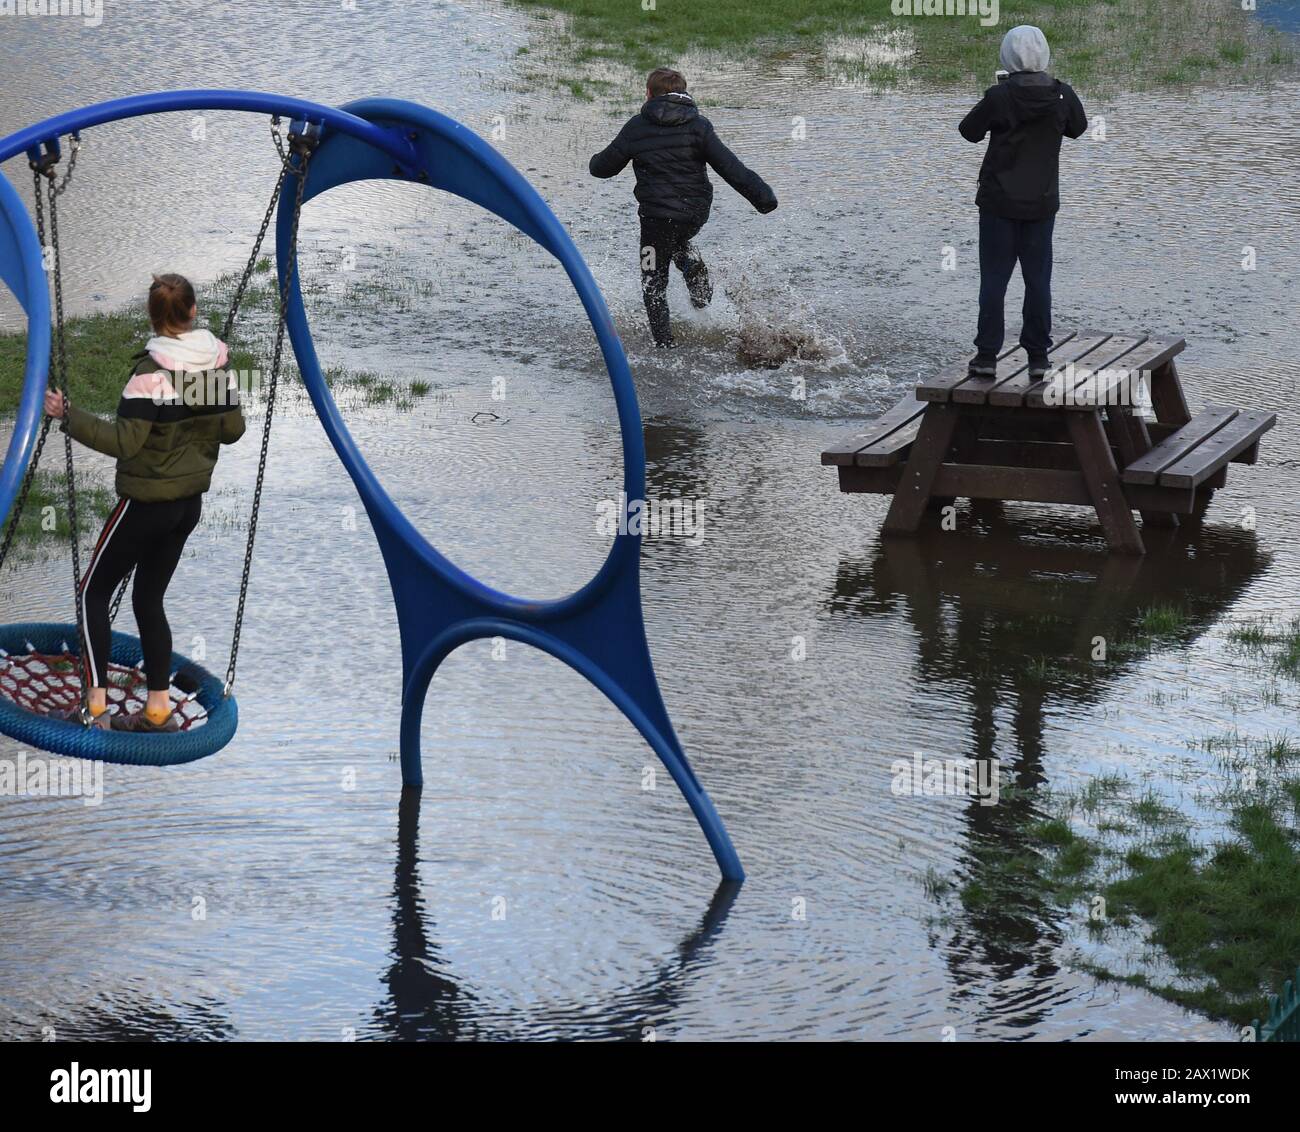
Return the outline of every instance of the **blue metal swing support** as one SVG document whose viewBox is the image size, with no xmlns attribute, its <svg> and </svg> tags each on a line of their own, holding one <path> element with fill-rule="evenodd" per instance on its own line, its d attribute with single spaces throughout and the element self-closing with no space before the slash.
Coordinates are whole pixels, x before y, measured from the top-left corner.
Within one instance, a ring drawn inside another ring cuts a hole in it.
<svg viewBox="0 0 1300 1132">
<path fill-rule="evenodd" d="M 630 720 L 669 771 L 702 828 L 725 881 L 742 881 L 744 870 L 722 821 L 690 765 L 671 724 L 656 680 L 640 606 L 640 534 L 618 534 L 604 564 L 584 586 L 561 600 L 529 601 L 496 591 L 455 566 L 426 540 L 384 490 L 352 438 L 326 384 L 314 346 L 295 269 L 287 309 L 288 330 L 305 386 L 333 447 L 347 470 L 367 510 L 387 567 L 399 625 L 404 670 L 400 740 L 402 778 L 408 786 L 422 784 L 420 728 L 428 687 L 441 662 L 460 645 L 475 639 L 503 637 L 550 653 L 589 680 Z M 195 90 L 132 96 L 60 115 L 0 140 L 0 163 L 97 124 L 166 111 L 231 110 L 277 115 L 320 127 L 320 143 L 310 163 L 304 202 L 345 183 L 378 179 L 409 181 L 452 193 L 494 213 L 537 242 L 560 262 L 584 305 L 610 376 L 622 437 L 624 506 L 645 498 L 645 454 L 640 413 L 628 363 L 602 296 L 572 240 L 532 185 L 492 147 L 463 125 L 429 108 L 400 100 L 361 100 L 338 109 L 265 93 Z M 28 315 L 29 335 L 23 392 L 0 480 L 0 516 L 9 513 L 32 452 L 39 427 L 49 350 L 49 302 L 39 246 L 22 202 L 6 180 L 0 177 L 0 274 Z M 277 269 L 282 285 L 286 274 L 293 201 L 286 192 L 277 219 Z"/>
</svg>

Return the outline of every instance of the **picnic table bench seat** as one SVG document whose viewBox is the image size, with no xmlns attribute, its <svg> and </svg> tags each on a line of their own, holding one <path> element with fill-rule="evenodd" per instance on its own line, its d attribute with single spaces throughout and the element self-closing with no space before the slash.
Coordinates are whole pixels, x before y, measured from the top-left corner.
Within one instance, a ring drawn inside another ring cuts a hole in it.
<svg viewBox="0 0 1300 1132">
<path fill-rule="evenodd" d="M 1211 405 L 1206 407 L 1187 424 L 1171 433 L 1123 470 L 1122 479 L 1125 484 L 1158 484 L 1171 487 L 1197 487 L 1206 481 L 1229 462 L 1256 463 L 1260 437 L 1276 423 L 1276 413 Z"/>
</svg>

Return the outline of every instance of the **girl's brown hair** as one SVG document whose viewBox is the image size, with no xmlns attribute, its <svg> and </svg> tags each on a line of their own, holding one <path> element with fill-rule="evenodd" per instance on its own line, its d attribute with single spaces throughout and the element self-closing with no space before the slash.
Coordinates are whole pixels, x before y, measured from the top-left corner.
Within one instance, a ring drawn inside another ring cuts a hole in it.
<svg viewBox="0 0 1300 1132">
<path fill-rule="evenodd" d="M 186 278 L 178 274 L 153 275 L 148 298 L 148 312 L 153 329 L 158 335 L 176 336 L 190 329 L 196 300 L 194 288 Z"/>
</svg>

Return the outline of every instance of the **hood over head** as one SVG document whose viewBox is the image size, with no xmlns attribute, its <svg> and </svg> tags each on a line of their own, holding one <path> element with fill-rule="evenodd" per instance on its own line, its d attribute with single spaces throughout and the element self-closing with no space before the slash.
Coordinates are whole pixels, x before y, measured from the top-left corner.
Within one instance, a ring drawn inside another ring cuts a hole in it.
<svg viewBox="0 0 1300 1132">
<path fill-rule="evenodd" d="M 1012 73 L 1021 72 L 1039 72 L 1047 70 L 1050 62 L 1050 51 L 1044 34 L 1038 27 L 1031 25 L 1020 25 L 1008 30 L 1002 41 L 1000 51 L 1000 61 L 1002 68 Z"/>
<path fill-rule="evenodd" d="M 640 113 L 645 118 L 656 125 L 667 126 L 675 126 L 684 124 L 693 120 L 699 116 L 699 111 L 692 97 L 686 93 L 671 92 L 650 99 L 643 106 Z"/>
</svg>

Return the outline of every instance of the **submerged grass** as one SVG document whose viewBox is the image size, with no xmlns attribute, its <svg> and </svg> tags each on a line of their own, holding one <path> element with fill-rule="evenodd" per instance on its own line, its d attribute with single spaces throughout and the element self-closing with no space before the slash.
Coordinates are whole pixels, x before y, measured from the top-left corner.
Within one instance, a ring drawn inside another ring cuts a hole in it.
<svg viewBox="0 0 1300 1132">
<path fill-rule="evenodd" d="M 1076 793 L 1039 796 L 1040 816 L 1027 823 L 1013 851 L 981 846 L 979 873 L 956 888 L 961 904 L 968 914 L 1019 908 L 1027 913 L 1046 904 L 1082 917 L 1088 936 L 1097 943 L 1117 931 L 1145 930 L 1146 947 L 1121 972 L 1091 960 L 1082 965 L 1101 978 L 1138 985 L 1182 1006 L 1243 1026 L 1264 1013 L 1267 996 L 1293 974 L 1300 953 L 1300 837 L 1300 747 L 1287 735 L 1250 739 L 1238 736 L 1227 759 L 1236 773 L 1219 796 L 1226 809 L 1228 835 L 1203 846 L 1192 838 L 1191 822 L 1150 788 L 1114 775 L 1096 779 Z M 927 894 L 943 893 L 942 877 L 929 879 Z"/>
<path fill-rule="evenodd" d="M 142 350 L 152 332 L 143 303 L 134 303 L 114 312 L 72 317 L 65 324 L 69 374 L 69 390 L 74 403 L 91 413 L 114 414 L 135 354 Z M 62 469 L 62 433 L 55 427 L 49 433 L 41 469 L 34 480 L 15 538 L 15 546 L 34 549 L 68 539 L 65 479 Z M 277 298 L 270 258 L 259 259 L 243 301 L 240 326 L 231 343 L 231 366 L 244 373 L 267 371 Z M 414 381 L 407 386 L 375 374 L 337 368 L 326 372 L 327 383 L 337 391 L 356 391 L 361 408 L 389 405 L 399 411 L 409 411 L 433 390 L 428 381 Z M 27 337 L 25 332 L 0 333 L 0 416 L 11 415 L 19 400 L 23 384 Z M 82 504 L 78 525 L 83 536 L 99 528 L 116 498 L 109 488 L 77 475 L 78 502 Z M 225 309 L 237 283 L 236 275 L 225 275 L 199 291 L 200 312 L 210 311 L 206 324 L 216 334 L 222 333 Z"/>
<path fill-rule="evenodd" d="M 985 27 L 978 15 L 912 15 L 929 8 L 933 0 L 735 0 L 659 0 L 648 6 L 632 0 L 513 0 L 520 7 L 557 10 L 568 18 L 553 34 L 561 56 L 579 69 L 557 67 L 548 50 L 520 52 L 530 82 L 567 88 L 578 97 L 591 97 L 591 89 L 610 86 L 608 79 L 588 79 L 586 70 L 613 63 L 641 72 L 678 61 L 684 53 L 752 53 L 755 48 L 775 57 L 803 49 L 824 59 L 830 79 L 882 86 L 912 80 L 950 84 L 992 81 L 1001 36 L 1015 24 L 1032 23 L 1042 27 L 1053 50 L 1053 71 L 1081 86 L 1143 88 L 1186 85 L 1207 80 L 1248 80 L 1295 65 L 1293 41 L 1243 11 L 1238 0 L 1189 0 L 1172 6 L 1137 0 L 1012 0 L 999 5 L 997 22 Z"/>
<path fill-rule="evenodd" d="M 69 375 L 69 390 L 74 403 L 90 412 L 107 413 L 115 409 L 133 363 L 131 358 L 142 349 L 152 334 L 143 302 L 109 313 L 97 313 L 68 319 L 65 325 Z M 23 384 L 26 343 L 26 332 L 0 333 L 0 410 L 11 413 L 18 402 Z M 254 355 L 237 341 L 232 343 L 232 365 L 238 369 L 248 371 L 259 367 Z M 214 333 L 221 332 L 220 320 L 213 316 L 216 321 L 211 327 Z"/>
<path fill-rule="evenodd" d="M 1236 645 L 1263 658 L 1274 672 L 1293 679 L 1300 679 L 1300 616 L 1280 626 L 1273 620 L 1252 621 L 1236 627 L 1229 632 L 1228 638 Z"/>
<path fill-rule="evenodd" d="M 67 479 L 63 471 L 40 470 L 34 478 L 15 537 L 15 546 L 30 550 L 68 546 L 69 520 L 66 489 Z M 116 501 L 116 495 L 104 486 L 90 482 L 78 474 L 77 479 L 78 531 L 83 538 L 99 530 Z M 62 461 L 62 452 L 47 453 L 47 459 Z M 61 449 L 61 443 L 52 439 L 46 443 Z"/>
</svg>

